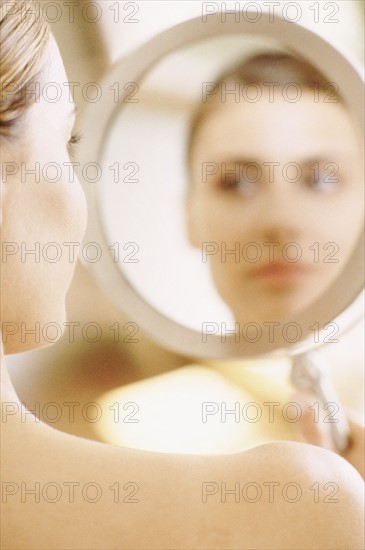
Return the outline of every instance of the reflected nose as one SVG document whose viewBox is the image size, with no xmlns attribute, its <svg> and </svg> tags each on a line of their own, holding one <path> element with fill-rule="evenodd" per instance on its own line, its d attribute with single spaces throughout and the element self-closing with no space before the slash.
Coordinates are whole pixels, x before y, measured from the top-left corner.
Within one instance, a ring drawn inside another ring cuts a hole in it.
<svg viewBox="0 0 365 550">
<path fill-rule="evenodd" d="M 301 226 L 300 209 L 298 203 L 299 198 L 297 190 L 293 189 L 293 185 L 287 183 L 275 180 L 274 182 L 268 184 L 264 192 L 261 196 L 260 220 L 261 236 L 265 241 L 274 242 L 278 242 L 284 244 L 299 238 L 301 231 Z"/>
</svg>

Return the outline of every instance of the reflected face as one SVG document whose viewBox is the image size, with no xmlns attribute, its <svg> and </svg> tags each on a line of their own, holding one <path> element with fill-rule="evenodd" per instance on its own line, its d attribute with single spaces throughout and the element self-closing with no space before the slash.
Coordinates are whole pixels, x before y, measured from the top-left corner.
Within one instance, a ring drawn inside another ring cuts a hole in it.
<svg viewBox="0 0 365 550">
<path fill-rule="evenodd" d="M 3 175 L 3 197 L 4 201 L 2 225 L 2 284 L 1 293 L 4 349 L 8 354 L 48 344 L 55 336 L 55 331 L 44 332 L 49 322 L 64 329 L 65 315 L 65 298 L 73 273 L 77 258 L 78 246 L 83 237 L 86 221 L 86 205 L 82 189 L 70 165 L 69 152 L 71 133 L 74 122 L 74 106 L 68 95 L 64 93 L 58 102 L 52 103 L 42 97 L 30 107 L 21 125 L 20 134 L 6 144 L 3 152 L 4 162 L 14 162 L 17 169 L 13 175 Z M 44 69 L 40 77 L 41 88 L 47 82 L 57 83 L 60 89 L 65 90 L 66 73 L 55 41 L 52 37 L 45 56 Z M 68 247 L 63 243 L 71 243 Z"/>
<path fill-rule="evenodd" d="M 294 104 L 277 97 L 272 103 L 264 93 L 259 102 L 220 103 L 214 106 L 202 119 L 196 130 L 191 155 L 192 181 L 187 200 L 190 238 L 193 244 L 202 249 L 202 261 L 208 261 L 217 290 L 234 315 L 237 322 L 261 322 L 288 319 L 317 299 L 337 277 L 346 265 L 363 225 L 363 161 L 360 142 L 342 103 L 315 102 L 311 91 L 303 91 L 301 100 Z"/>
</svg>

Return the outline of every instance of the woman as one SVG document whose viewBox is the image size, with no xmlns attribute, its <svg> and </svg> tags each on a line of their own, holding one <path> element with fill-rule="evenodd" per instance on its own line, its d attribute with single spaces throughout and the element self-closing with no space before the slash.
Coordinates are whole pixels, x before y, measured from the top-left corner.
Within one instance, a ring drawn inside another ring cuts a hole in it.
<svg viewBox="0 0 365 550">
<path fill-rule="evenodd" d="M 189 139 L 189 162 L 192 180 L 187 201 L 191 242 L 201 248 L 204 243 L 215 286 L 241 326 L 248 322 L 264 323 L 290 320 L 321 296 L 342 271 L 348 260 L 363 227 L 364 165 L 361 142 L 347 112 L 335 83 L 331 83 L 308 63 L 300 58 L 281 53 L 264 53 L 245 60 L 222 76 L 215 85 L 209 83 L 193 121 Z"/>
<path fill-rule="evenodd" d="M 304 444 L 279 443 L 260 446 L 245 453 L 227 456 L 182 456 L 143 452 L 101 444 L 59 432 L 40 422 L 21 406 L 2 360 L 2 447 L 3 451 L 2 480 L 2 547 L 27 549 L 76 548 L 167 548 L 360 548 L 362 543 L 360 477 L 346 461 L 327 451 Z M 2 289 L 2 326 L 8 330 L 11 322 L 16 327 L 26 322 L 27 327 L 54 322 L 62 324 L 65 318 L 64 300 L 74 267 L 70 260 L 51 264 L 40 255 L 37 262 L 31 255 L 23 258 L 7 245 L 81 241 L 85 223 L 85 206 L 79 184 L 68 171 L 67 162 L 68 147 L 75 141 L 71 133 L 73 121 L 70 102 L 47 103 L 41 93 L 37 96 L 23 93 L 50 81 L 62 85 L 66 77 L 58 49 L 35 4 L 28 0 L 1 3 L 1 127 L 3 208 L 2 243 L 7 253 L 3 258 Z M 13 353 L 44 345 L 43 337 L 26 339 L 20 330 L 10 347 L 4 342 L 5 352 Z M 42 170 L 37 174 L 36 161 L 43 167 L 52 162 L 66 168 L 56 183 L 48 181 Z M 279 495 L 267 494 L 253 503 L 242 490 L 253 483 L 261 489 L 280 488 Z M 339 501 L 327 505 L 324 484 L 330 481 L 338 489 Z M 297 500 L 281 490 L 287 482 L 303 492 Z M 318 495 L 309 489 L 315 482 Z M 226 494 L 234 486 L 236 494 Z"/>
</svg>

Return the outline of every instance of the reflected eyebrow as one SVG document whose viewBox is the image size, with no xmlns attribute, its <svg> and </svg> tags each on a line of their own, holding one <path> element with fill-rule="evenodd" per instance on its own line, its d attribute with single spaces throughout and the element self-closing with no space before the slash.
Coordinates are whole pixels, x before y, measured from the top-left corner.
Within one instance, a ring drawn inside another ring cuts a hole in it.
<svg viewBox="0 0 365 550">
<path fill-rule="evenodd" d="M 342 164 L 346 164 L 348 163 L 348 159 L 337 153 L 336 152 L 333 156 L 329 155 L 325 157 L 321 157 L 306 159 L 303 160 L 300 164 L 304 165 L 303 166 L 311 168 L 314 164 L 324 165 L 324 168 L 327 164 L 331 165 L 336 164 L 334 165 Z M 331 159 L 332 156 L 332 161 Z"/>
<path fill-rule="evenodd" d="M 234 157 L 228 157 L 228 156 L 224 159 L 219 161 L 228 164 L 232 164 L 249 165 L 256 164 L 260 163 L 260 159 L 249 158 L 239 157 L 240 156 Z"/>
</svg>

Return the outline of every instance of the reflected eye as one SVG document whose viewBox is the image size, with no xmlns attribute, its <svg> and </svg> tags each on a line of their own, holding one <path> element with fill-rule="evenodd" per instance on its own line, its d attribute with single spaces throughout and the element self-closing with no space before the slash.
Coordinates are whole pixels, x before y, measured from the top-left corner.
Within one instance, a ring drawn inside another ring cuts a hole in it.
<svg viewBox="0 0 365 550">
<path fill-rule="evenodd" d="M 233 176 L 227 176 L 221 179 L 220 184 L 220 189 L 227 191 L 235 191 L 241 194 L 245 195 L 250 196 L 255 194 L 257 190 L 257 182 L 254 181 L 244 177 L 236 178 Z"/>
<path fill-rule="evenodd" d="M 338 174 L 339 168 L 336 163 L 330 162 L 332 163 L 327 163 L 322 166 L 316 163 L 310 167 L 307 171 L 305 179 L 305 182 L 307 186 L 314 190 L 326 193 L 330 193 L 336 191 L 340 185 L 340 182 Z"/>
<path fill-rule="evenodd" d="M 69 140 L 68 143 L 68 147 L 69 153 L 72 157 L 73 156 L 74 150 L 75 145 L 76 145 L 82 141 L 82 136 L 79 134 L 73 134 Z"/>
<path fill-rule="evenodd" d="M 257 167 L 253 164 L 246 164 L 237 163 L 232 170 L 225 167 L 224 162 L 218 185 L 222 191 L 234 191 L 246 196 L 252 196 L 258 191 L 258 180 L 260 175 L 257 170 Z"/>
</svg>

